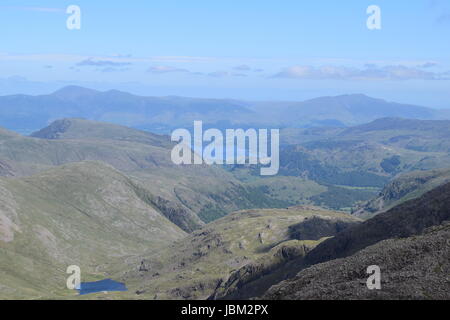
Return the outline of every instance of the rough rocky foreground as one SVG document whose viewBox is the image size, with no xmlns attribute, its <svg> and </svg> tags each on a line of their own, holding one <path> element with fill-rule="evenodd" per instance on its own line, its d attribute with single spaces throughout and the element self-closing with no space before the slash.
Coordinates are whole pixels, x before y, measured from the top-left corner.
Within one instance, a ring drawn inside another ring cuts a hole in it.
<svg viewBox="0 0 450 320">
<path fill-rule="evenodd" d="M 276 266 L 267 273 L 259 273 L 257 277 L 253 276 L 249 282 L 245 272 L 242 277 L 235 273 L 236 280 L 232 276 L 229 281 L 217 290 L 211 298 L 218 299 L 245 299 L 263 296 L 270 288 L 285 280 L 291 279 L 298 275 L 301 271 L 317 264 L 353 256 L 360 251 L 385 240 L 411 238 L 420 235 L 428 228 L 441 225 L 444 221 L 450 221 L 450 183 L 436 188 L 420 197 L 409 201 L 362 223 L 351 226 L 339 232 L 334 236 L 322 242 L 306 253 L 306 255 Z M 297 235 L 306 233 L 301 226 L 297 226 L 292 232 Z M 309 281 L 315 281 L 312 272 Z M 351 272 L 360 273 L 360 269 L 356 269 Z M 317 274 L 319 280 L 321 275 Z M 320 293 L 317 297 L 321 297 Z"/>
<path fill-rule="evenodd" d="M 361 251 L 352 256 L 315 265 L 302 271 L 295 278 L 282 282 L 272 288 L 261 298 L 275 300 L 288 300 L 329 299 L 333 300 L 354 299 L 450 299 L 450 222 L 446 222 L 441 225 L 426 230 L 423 235 L 400 239 L 391 239 L 380 242 Z M 378 265 L 381 270 L 381 290 L 368 290 L 366 283 L 369 276 L 366 272 L 369 265 Z"/>
</svg>

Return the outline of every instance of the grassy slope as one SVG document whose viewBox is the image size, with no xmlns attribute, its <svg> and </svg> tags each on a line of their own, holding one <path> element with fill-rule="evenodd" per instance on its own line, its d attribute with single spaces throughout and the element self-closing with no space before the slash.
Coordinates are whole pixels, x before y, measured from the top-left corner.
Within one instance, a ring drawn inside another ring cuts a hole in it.
<svg viewBox="0 0 450 320">
<path fill-rule="evenodd" d="M 77 119 L 65 119 L 54 123 L 34 135 L 42 138 L 7 135 L 0 137 L 0 174 L 21 176 L 28 175 L 62 164 L 87 160 L 96 160 L 105 162 L 138 180 L 148 188 L 155 197 L 155 203 L 178 225 L 187 231 L 192 231 L 204 223 L 223 216 L 232 211 L 248 208 L 282 206 L 287 205 L 283 201 L 270 198 L 255 188 L 246 186 L 221 168 L 209 166 L 177 166 L 172 163 L 170 155 L 172 145 L 167 136 L 160 136 L 133 129 L 110 124 Z"/>
<path fill-rule="evenodd" d="M 84 162 L 56 168 L 31 177 L 16 179 L 0 179 L 0 195 L 2 199 L 0 206 L 0 261 L 2 277 L 0 283 L 3 288 L 0 292 L 1 298 L 48 297 L 71 295 L 70 291 L 65 290 L 65 269 L 71 264 L 80 265 L 84 279 L 99 276 L 105 276 L 105 272 L 110 272 L 124 264 L 128 256 L 142 253 L 151 248 L 158 249 L 183 236 L 184 232 L 172 223 L 151 205 L 142 199 L 142 189 L 131 180 L 111 167 L 95 162 Z"/>
<path fill-rule="evenodd" d="M 315 216 L 319 216 L 325 219 L 337 219 L 343 221 L 360 221 L 346 214 L 310 207 L 294 207 L 287 209 L 277 209 L 249 210 L 237 212 L 214 222 L 193 233 L 186 238 L 171 245 L 166 249 L 151 253 L 135 261 L 121 277 L 129 286 L 131 291 L 123 297 L 142 298 L 155 298 L 160 299 L 169 298 L 184 299 L 188 298 L 199 299 L 208 297 L 222 280 L 227 278 L 231 272 L 260 259 L 275 261 L 279 256 L 281 247 L 287 246 L 299 248 L 313 247 L 323 239 L 303 240 L 296 240 L 292 238 L 291 227 Z"/>
<path fill-rule="evenodd" d="M 282 207 L 301 204 L 311 204 L 348 211 L 359 202 L 368 200 L 393 176 L 400 172 L 426 168 L 440 167 L 450 160 L 448 154 L 437 147 L 445 147 L 446 130 L 441 130 L 438 135 L 434 129 L 446 123 L 392 119 L 348 129 L 303 129 L 297 133 L 297 141 L 310 141 L 282 151 L 280 174 L 286 177 L 262 179 L 251 170 L 243 169 L 226 172 L 220 168 L 204 166 L 174 166 L 170 160 L 170 142 L 168 138 L 116 125 L 77 119 L 66 119 L 58 121 L 34 134 L 44 139 L 29 138 L 13 135 L 4 136 L 0 145 L 0 175 L 29 174 L 60 164 L 84 160 L 98 160 L 107 162 L 116 168 L 141 180 L 153 193 L 170 202 L 170 211 L 180 212 L 183 221 L 173 220 L 189 232 L 205 223 L 221 217 L 235 210 L 259 207 Z M 358 189 L 342 189 L 342 186 L 363 187 Z M 422 148 L 410 144 L 415 141 L 421 143 Z M 335 198 L 336 193 L 344 195 Z M 397 164 L 396 157 L 400 159 Z"/>
<path fill-rule="evenodd" d="M 401 172 L 439 168 L 445 167 L 450 160 L 449 152 L 450 148 L 450 121 L 426 121 L 389 118 L 377 120 L 367 124 L 349 128 L 333 129 L 287 129 L 282 132 L 283 143 L 291 145 L 287 150 L 291 153 L 297 153 L 297 159 L 304 161 L 299 164 L 295 165 L 290 161 L 281 165 L 290 170 L 296 169 L 307 168 L 308 160 L 318 161 L 322 168 L 328 166 L 337 168 L 342 171 L 361 171 L 387 177 L 391 177 Z M 399 162 L 394 161 L 393 157 L 398 157 Z"/>
</svg>

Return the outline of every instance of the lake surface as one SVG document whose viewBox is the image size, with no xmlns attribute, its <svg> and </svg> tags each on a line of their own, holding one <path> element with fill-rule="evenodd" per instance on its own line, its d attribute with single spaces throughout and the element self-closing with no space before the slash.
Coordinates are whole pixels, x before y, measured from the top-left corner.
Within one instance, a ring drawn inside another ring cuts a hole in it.
<svg viewBox="0 0 450 320">
<path fill-rule="evenodd" d="M 80 285 L 79 294 L 82 295 L 90 294 L 100 292 L 107 292 L 126 291 L 128 290 L 125 284 L 123 283 L 118 282 L 111 279 L 107 279 L 103 280 L 94 282 L 82 282 Z"/>
</svg>

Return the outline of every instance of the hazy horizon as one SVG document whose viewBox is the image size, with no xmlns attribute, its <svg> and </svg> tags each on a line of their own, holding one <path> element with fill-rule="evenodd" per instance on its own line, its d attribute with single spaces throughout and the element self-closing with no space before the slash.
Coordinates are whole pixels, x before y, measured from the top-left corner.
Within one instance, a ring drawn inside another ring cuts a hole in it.
<svg viewBox="0 0 450 320">
<path fill-rule="evenodd" d="M 0 97 L 19 95 L 39 96 L 44 95 L 50 95 L 67 88 L 72 87 L 77 87 L 85 89 L 94 90 L 100 92 L 117 91 L 143 97 L 158 97 L 156 98 L 173 97 L 200 99 L 225 100 L 233 100 L 246 102 L 250 102 L 291 103 L 299 103 L 321 98 L 347 96 L 354 96 L 363 95 L 375 99 L 382 100 L 389 102 L 407 105 L 414 105 L 416 106 L 439 110 L 450 110 L 450 104 L 448 108 L 425 105 L 417 103 L 412 103 L 405 101 L 392 100 L 382 97 L 370 95 L 359 92 L 355 92 L 343 93 L 332 95 L 313 96 L 302 99 L 248 99 L 236 97 L 229 97 L 211 96 L 199 94 L 199 95 L 160 94 L 151 94 L 147 91 L 133 90 L 129 90 L 126 88 L 120 89 L 120 86 L 115 87 L 115 86 L 108 87 L 100 86 L 99 87 L 86 85 L 86 86 L 78 84 L 67 84 L 59 86 L 54 89 L 42 90 L 42 92 L 35 92 L 27 93 L 21 92 L 4 94 L 0 94 Z"/>
<path fill-rule="evenodd" d="M 155 96 L 173 95 L 206 98 L 224 98 L 261 101 L 301 101 L 317 97 L 359 93 L 388 100 L 437 108 L 450 108 L 450 44 L 446 40 L 450 26 L 450 3 L 441 0 L 395 1 L 380 0 L 375 3 L 381 9 L 381 25 L 379 30 L 369 30 L 366 23 L 369 16 L 366 12 L 372 1 L 348 1 L 341 3 L 324 0 L 313 3 L 286 1 L 282 7 L 273 2 L 262 2 L 249 1 L 236 5 L 232 3 L 199 1 L 194 3 L 136 1 L 132 7 L 125 7 L 119 3 L 103 3 L 81 0 L 75 2 L 44 0 L 40 2 L 3 0 L 0 9 L 0 20 L 5 27 L 0 29 L 4 45 L 0 51 L 0 95 L 15 94 L 45 94 L 69 84 L 103 90 L 116 89 L 140 95 Z M 81 11 L 80 29 L 68 30 L 66 21 L 70 15 L 66 11 L 71 4 L 77 5 Z"/>
</svg>

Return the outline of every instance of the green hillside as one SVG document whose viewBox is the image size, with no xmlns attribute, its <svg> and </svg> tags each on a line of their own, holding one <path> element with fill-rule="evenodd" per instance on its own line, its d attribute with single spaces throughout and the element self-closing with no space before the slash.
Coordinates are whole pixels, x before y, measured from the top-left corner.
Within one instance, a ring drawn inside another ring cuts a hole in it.
<svg viewBox="0 0 450 320">
<path fill-rule="evenodd" d="M 348 128 L 336 128 L 286 129 L 281 132 L 283 146 L 280 156 L 281 163 L 280 174 L 288 176 L 300 176 L 311 179 L 320 183 L 358 187 L 383 187 L 387 182 L 398 174 L 418 170 L 427 170 L 443 168 L 447 167 L 450 162 L 450 121 L 439 121 L 417 120 L 394 118 L 384 118 L 366 124 Z"/>
<path fill-rule="evenodd" d="M 30 137 L 11 134 L 0 136 L 0 174 L 7 176 L 28 176 L 59 165 L 88 160 L 102 161 L 141 182 L 154 196 L 154 204 L 174 222 L 186 231 L 192 231 L 205 223 L 221 217 L 230 212 L 241 209 L 263 207 L 283 207 L 289 203 L 278 199 L 273 199 L 257 188 L 246 186 L 220 167 L 203 165 L 199 166 L 177 166 L 172 163 L 170 156 L 172 144 L 167 136 L 161 136 L 129 128 L 111 124 L 78 119 L 64 119 L 53 123 Z"/>
<path fill-rule="evenodd" d="M 347 214 L 325 210 L 314 207 L 294 207 L 287 209 L 260 209 L 240 211 L 211 223 L 196 231 L 187 237 L 171 245 L 166 248 L 135 259 L 134 264 L 129 266 L 129 270 L 119 277 L 130 287 L 130 294 L 125 297 L 144 299 L 200 299 L 205 298 L 212 294 L 217 286 L 228 278 L 231 273 L 247 265 L 261 261 L 265 261 L 267 268 L 287 260 L 303 255 L 326 237 L 332 236 L 336 233 L 336 229 L 322 229 L 318 226 L 308 225 L 306 229 L 315 234 L 306 238 L 299 238 L 292 228 L 297 228 L 301 225 L 307 223 L 309 219 L 318 219 L 332 224 L 341 223 L 343 228 L 359 222 L 360 220 Z M 291 256 L 285 253 L 291 251 Z"/>
<path fill-rule="evenodd" d="M 184 236 L 185 232 L 171 222 L 143 197 L 144 189 L 133 181 L 109 166 L 96 162 L 82 162 L 67 165 L 46 171 L 31 177 L 16 179 L 0 178 L 0 273 L 1 298 L 39 298 L 68 296 L 76 294 L 65 289 L 66 269 L 69 265 L 77 265 L 81 267 L 83 279 L 101 277 L 123 265 L 129 256 L 142 253 L 147 250 L 160 248 L 175 240 Z"/>
</svg>

